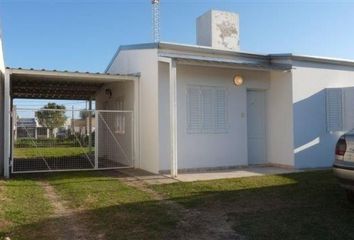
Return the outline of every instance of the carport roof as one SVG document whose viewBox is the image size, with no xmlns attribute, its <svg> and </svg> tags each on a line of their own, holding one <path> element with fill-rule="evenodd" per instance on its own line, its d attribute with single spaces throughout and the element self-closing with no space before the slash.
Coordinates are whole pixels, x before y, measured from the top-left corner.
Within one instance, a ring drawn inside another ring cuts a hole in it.
<svg viewBox="0 0 354 240">
<path fill-rule="evenodd" d="M 12 98 L 50 99 L 61 99 L 84 100 L 88 100 L 93 98 L 98 90 L 106 83 L 121 81 L 129 81 L 139 79 L 139 74 L 126 74 L 124 75 L 120 74 L 98 73 L 61 71 L 41 69 L 42 70 L 35 69 L 7 68 L 5 73 L 9 74 L 10 82 L 10 90 Z"/>
</svg>

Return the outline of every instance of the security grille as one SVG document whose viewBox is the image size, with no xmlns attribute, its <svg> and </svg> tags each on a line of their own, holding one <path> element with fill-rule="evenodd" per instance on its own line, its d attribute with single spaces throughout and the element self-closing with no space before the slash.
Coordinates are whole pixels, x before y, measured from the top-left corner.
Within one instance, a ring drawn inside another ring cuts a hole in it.
<svg viewBox="0 0 354 240">
<path fill-rule="evenodd" d="M 133 167 L 133 111 L 112 111 L 108 110 L 102 111 L 97 110 L 93 111 L 84 110 L 76 111 L 61 109 L 15 109 L 12 115 L 12 136 L 11 167 L 13 173 L 64 171 L 87 170 L 96 170 L 120 168 Z"/>
</svg>

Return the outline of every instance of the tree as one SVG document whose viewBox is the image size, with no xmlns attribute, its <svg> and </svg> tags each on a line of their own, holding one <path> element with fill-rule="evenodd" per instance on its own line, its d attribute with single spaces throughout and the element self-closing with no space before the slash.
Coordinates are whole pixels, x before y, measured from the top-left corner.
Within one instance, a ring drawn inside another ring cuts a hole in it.
<svg viewBox="0 0 354 240">
<path fill-rule="evenodd" d="M 53 130 L 56 128 L 62 127 L 65 123 L 67 118 L 65 115 L 65 106 L 56 104 L 57 103 L 49 103 L 46 105 L 40 110 L 36 112 L 36 117 L 40 125 L 44 126 L 42 127 L 47 127 L 50 131 L 50 136 L 53 137 Z M 51 109 L 49 110 L 44 110 L 46 109 Z M 57 110 L 59 111 L 54 111 Z"/>
<path fill-rule="evenodd" d="M 91 114 L 91 118 L 92 117 L 96 116 L 93 114 L 95 113 L 89 110 L 81 110 L 80 113 L 80 117 L 82 120 L 86 120 Z"/>
</svg>

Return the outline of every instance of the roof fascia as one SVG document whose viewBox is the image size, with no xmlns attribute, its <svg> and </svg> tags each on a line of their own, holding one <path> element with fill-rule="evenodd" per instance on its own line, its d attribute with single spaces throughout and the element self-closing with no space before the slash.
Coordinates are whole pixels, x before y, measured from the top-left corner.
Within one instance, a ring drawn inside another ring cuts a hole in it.
<svg viewBox="0 0 354 240">
<path fill-rule="evenodd" d="M 315 63 L 320 64 L 341 66 L 348 67 L 354 67 L 354 61 L 346 59 L 330 58 L 314 56 L 299 55 L 289 54 L 272 54 L 268 56 L 270 56 L 271 62 L 275 61 L 276 62 L 288 62 L 294 65 L 294 62 L 298 61 L 299 62 L 304 62 Z"/>
<path fill-rule="evenodd" d="M 36 76 L 41 77 L 46 76 L 56 78 L 65 78 L 72 79 L 77 78 L 82 79 L 103 80 L 135 80 L 139 79 L 139 76 L 135 75 L 115 75 L 101 74 L 89 73 L 71 72 L 53 71 L 39 70 L 17 69 L 9 68 L 11 69 L 5 69 L 8 74 L 24 75 L 31 76 Z"/>
<path fill-rule="evenodd" d="M 165 42 L 161 42 L 159 45 L 159 49 L 161 52 L 165 50 L 168 51 L 185 52 L 189 52 L 193 54 L 193 53 L 197 55 L 204 54 L 216 55 L 232 57 L 239 57 L 243 58 L 256 59 L 266 61 L 268 61 L 268 55 L 252 53 L 234 51 L 217 49 L 209 47 L 196 45 L 177 44 Z"/>
</svg>

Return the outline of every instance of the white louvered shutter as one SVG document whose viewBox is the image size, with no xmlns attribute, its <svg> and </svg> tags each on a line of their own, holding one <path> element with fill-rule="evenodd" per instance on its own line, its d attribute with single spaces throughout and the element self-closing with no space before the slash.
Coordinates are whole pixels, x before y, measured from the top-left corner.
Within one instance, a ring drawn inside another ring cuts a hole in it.
<svg viewBox="0 0 354 240">
<path fill-rule="evenodd" d="M 343 100 L 342 89 L 340 88 L 330 88 L 332 89 L 327 89 L 326 94 L 326 98 L 327 120 L 327 130 L 330 132 L 343 130 Z"/>
<path fill-rule="evenodd" d="M 215 128 L 216 128 L 218 132 L 222 132 L 226 130 L 227 115 L 227 106 L 226 101 L 227 97 L 226 94 L 226 90 L 223 88 L 217 88 L 215 92 L 216 104 L 216 108 L 215 106 L 216 114 L 215 112 L 216 118 L 216 123 Z"/>
<path fill-rule="evenodd" d="M 190 86 L 187 90 L 187 131 L 190 133 L 200 133 L 202 128 L 202 119 L 201 98 L 201 91 L 200 87 L 194 86 Z"/>
<path fill-rule="evenodd" d="M 202 102 L 203 112 L 202 116 L 203 126 L 203 132 L 208 133 L 212 133 L 215 127 L 215 118 L 214 95 L 214 91 L 213 87 L 202 87 Z"/>
<path fill-rule="evenodd" d="M 188 86 L 187 89 L 187 130 L 188 133 L 202 133 L 206 134 L 221 133 L 227 133 L 227 100 L 226 89 L 224 88 L 212 86 Z"/>
</svg>

